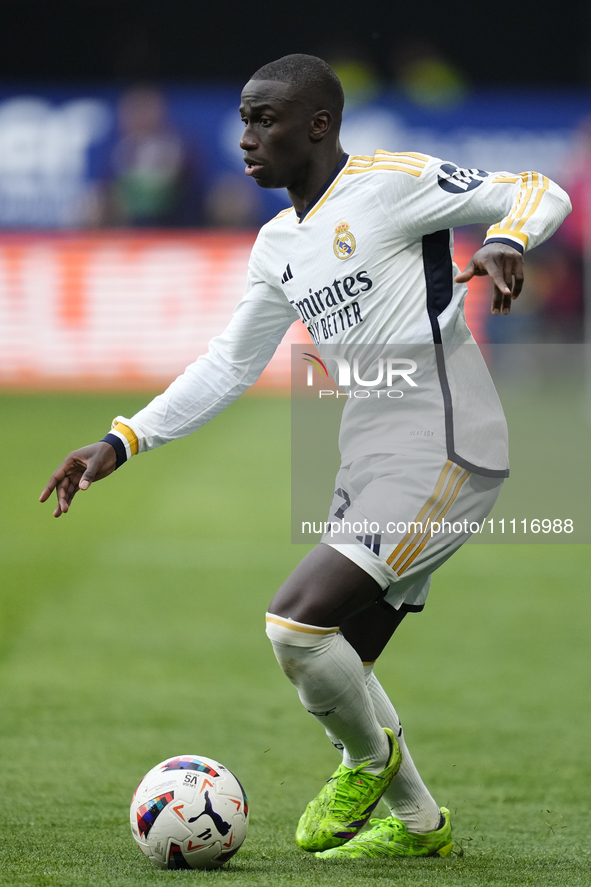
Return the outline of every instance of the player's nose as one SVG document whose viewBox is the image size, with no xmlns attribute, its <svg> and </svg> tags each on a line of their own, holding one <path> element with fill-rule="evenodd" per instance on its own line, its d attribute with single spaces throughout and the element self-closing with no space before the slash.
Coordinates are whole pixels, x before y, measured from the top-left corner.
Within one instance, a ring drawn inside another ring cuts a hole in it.
<svg viewBox="0 0 591 887">
<path fill-rule="evenodd" d="M 258 147 L 258 143 L 251 130 L 247 126 L 242 134 L 240 140 L 239 145 L 242 150 L 249 150 L 254 149 Z"/>
</svg>

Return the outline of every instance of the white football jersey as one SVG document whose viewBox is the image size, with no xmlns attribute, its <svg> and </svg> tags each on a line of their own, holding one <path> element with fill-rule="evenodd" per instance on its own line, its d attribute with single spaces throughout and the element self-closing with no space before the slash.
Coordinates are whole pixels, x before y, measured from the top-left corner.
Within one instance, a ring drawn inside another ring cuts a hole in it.
<svg viewBox="0 0 591 887">
<path fill-rule="evenodd" d="M 523 252 L 550 237 L 571 209 L 567 194 L 538 172 L 515 174 L 462 168 L 420 153 L 391 153 L 379 150 L 372 156 L 345 156 L 316 199 L 299 215 L 292 206 L 262 227 L 251 254 L 246 292 L 225 331 L 211 341 L 208 354 L 200 357 L 159 396 L 132 418 L 116 417 L 110 436 L 122 459 L 189 434 L 215 416 L 257 380 L 289 326 L 300 316 L 321 358 L 363 354 L 365 378 L 375 378 L 380 358 L 417 362 L 415 381 L 400 399 L 385 400 L 377 394 L 389 384 L 386 371 L 373 388 L 373 398 L 349 398 L 343 416 L 340 445 L 344 466 L 359 455 L 381 452 L 403 452 L 419 446 L 440 447 L 450 459 L 473 471 L 494 476 L 506 476 L 508 461 L 505 420 L 494 387 L 464 319 L 463 305 L 468 287 L 453 282 L 458 270 L 453 263 L 453 227 L 476 223 L 491 224 L 485 242 L 502 241 Z"/>
</svg>

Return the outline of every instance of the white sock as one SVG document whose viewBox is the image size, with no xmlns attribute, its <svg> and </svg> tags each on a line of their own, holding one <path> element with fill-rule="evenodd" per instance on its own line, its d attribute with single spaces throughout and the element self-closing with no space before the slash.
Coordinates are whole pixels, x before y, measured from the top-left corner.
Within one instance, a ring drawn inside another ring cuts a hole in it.
<svg viewBox="0 0 591 887">
<path fill-rule="evenodd" d="M 424 833 L 436 830 L 439 826 L 440 816 L 439 807 L 425 786 L 415 766 L 405 741 L 397 713 L 378 680 L 373 673 L 373 665 L 364 666 L 366 683 L 379 723 L 392 730 L 399 743 L 402 754 L 401 766 L 395 778 L 389 786 L 382 798 L 394 816 L 402 821 L 411 833 Z"/>
<path fill-rule="evenodd" d="M 389 740 L 377 719 L 367 686 L 362 663 L 358 655 L 336 627 L 328 628 L 307 625 L 267 613 L 267 634 L 272 643 L 277 660 L 285 674 L 296 687 L 302 704 L 343 746 L 343 761 L 346 766 L 352 768 L 368 762 L 367 770 L 379 774 L 387 764 L 390 755 Z"/>
</svg>

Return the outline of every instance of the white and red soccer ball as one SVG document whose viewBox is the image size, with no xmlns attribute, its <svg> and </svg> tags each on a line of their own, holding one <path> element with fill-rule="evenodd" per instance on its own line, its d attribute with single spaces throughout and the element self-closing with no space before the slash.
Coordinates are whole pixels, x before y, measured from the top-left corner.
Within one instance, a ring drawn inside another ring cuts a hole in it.
<svg viewBox="0 0 591 887">
<path fill-rule="evenodd" d="M 185 755 L 165 760 L 149 771 L 140 783 L 133 796 L 130 812 L 130 820 L 133 837 L 142 851 L 158 869 L 213 869 L 221 866 L 237 852 L 246 837 L 248 822 L 248 800 L 240 782 L 229 770 L 219 763 L 203 756 Z"/>
</svg>

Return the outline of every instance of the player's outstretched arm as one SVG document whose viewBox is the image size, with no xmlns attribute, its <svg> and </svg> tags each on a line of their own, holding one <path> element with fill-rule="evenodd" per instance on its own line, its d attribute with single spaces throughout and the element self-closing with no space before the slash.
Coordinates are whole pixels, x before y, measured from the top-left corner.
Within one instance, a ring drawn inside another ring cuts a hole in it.
<svg viewBox="0 0 591 887">
<path fill-rule="evenodd" d="M 87 490 L 92 482 L 96 481 L 108 476 L 115 470 L 117 463 L 115 450 L 109 443 L 101 441 L 71 452 L 51 476 L 40 497 L 40 502 L 46 502 L 55 488 L 57 497 L 57 505 L 53 513 L 56 518 L 68 512 L 70 505 L 75 494 L 80 490 Z"/>
<path fill-rule="evenodd" d="M 509 314 L 512 300 L 518 297 L 522 289 L 524 277 L 523 268 L 524 261 L 523 256 L 518 250 L 506 244 L 498 242 L 493 242 L 485 245 L 474 254 L 464 271 L 454 279 L 458 283 L 467 282 L 474 276 L 481 276 L 488 275 L 492 278 L 494 289 L 491 310 L 493 314 Z"/>
</svg>

